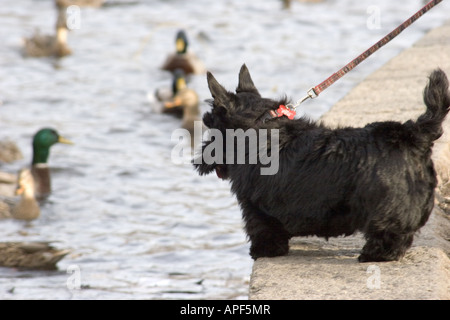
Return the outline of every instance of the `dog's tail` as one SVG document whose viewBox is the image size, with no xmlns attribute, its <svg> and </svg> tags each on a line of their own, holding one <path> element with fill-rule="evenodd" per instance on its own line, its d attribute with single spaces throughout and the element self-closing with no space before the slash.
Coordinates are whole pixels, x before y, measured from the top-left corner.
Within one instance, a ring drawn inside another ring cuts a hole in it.
<svg viewBox="0 0 450 320">
<path fill-rule="evenodd" d="M 418 118 L 416 124 L 418 127 L 419 131 L 427 140 L 428 144 L 432 144 L 434 140 L 438 139 L 443 133 L 442 124 L 450 108 L 450 100 L 449 83 L 446 74 L 440 69 L 436 69 L 429 75 L 429 81 L 424 90 L 423 96 L 425 105 L 427 106 L 427 111 Z"/>
</svg>

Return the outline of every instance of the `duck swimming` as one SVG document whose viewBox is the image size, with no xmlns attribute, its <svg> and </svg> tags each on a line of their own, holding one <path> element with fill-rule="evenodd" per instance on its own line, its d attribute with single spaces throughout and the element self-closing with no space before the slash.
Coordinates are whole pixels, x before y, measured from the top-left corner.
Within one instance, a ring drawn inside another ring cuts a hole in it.
<svg viewBox="0 0 450 320">
<path fill-rule="evenodd" d="M 29 57 L 45 57 L 52 56 L 60 58 L 71 54 L 72 52 L 67 43 L 67 36 L 68 30 L 66 22 L 66 6 L 56 1 L 57 12 L 56 33 L 55 35 L 43 35 L 37 32 L 30 38 L 25 39 L 23 51 L 24 56 Z"/>
<path fill-rule="evenodd" d="M 50 151 L 50 147 L 57 143 L 70 144 L 74 144 L 71 141 L 59 135 L 57 131 L 51 128 L 43 128 L 36 133 L 33 139 L 32 145 L 33 147 L 33 154 L 31 167 L 31 171 L 35 185 L 35 194 L 37 199 L 42 199 L 47 197 L 51 191 L 51 187 L 50 170 L 47 163 Z"/>
<path fill-rule="evenodd" d="M 39 241 L 33 242 L 0 242 L 0 266 L 18 268 L 44 270 L 56 270 L 57 268 L 56 264 L 71 251 L 67 250 L 60 250 L 51 246 L 49 242 Z"/>
<path fill-rule="evenodd" d="M 33 137 L 32 145 L 33 153 L 31 166 L 29 167 L 33 180 L 35 197 L 39 200 L 43 200 L 50 194 L 51 190 L 50 170 L 47 163 L 50 151 L 50 147 L 57 143 L 69 144 L 73 144 L 73 142 L 59 135 L 57 131 L 51 128 L 42 128 Z M 15 181 L 18 181 L 16 176 L 10 173 L 0 172 L 0 195 L 12 197 L 14 195 Z"/>
<path fill-rule="evenodd" d="M 198 59 L 196 55 L 188 51 L 188 41 L 187 36 L 184 30 L 177 31 L 176 40 L 176 52 L 168 56 L 161 69 L 168 71 L 173 72 L 177 69 L 182 69 L 186 75 L 195 74 L 202 74 L 206 72 L 206 70 L 202 62 Z"/>
<path fill-rule="evenodd" d="M 29 221 L 36 219 L 40 216 L 40 208 L 38 202 L 36 201 L 35 194 L 34 181 L 30 169 L 23 169 L 19 172 L 16 194 L 21 196 L 19 200 L 6 198 L 2 201 L 0 201 L 0 218 L 10 218 Z"/>
<path fill-rule="evenodd" d="M 180 90 L 181 91 L 186 88 L 187 88 L 187 84 L 185 74 L 182 69 L 176 69 L 173 74 L 172 84 L 170 88 L 160 88 L 156 90 L 153 97 L 148 96 L 150 101 L 154 106 L 154 111 L 161 113 L 169 114 L 173 115 L 178 118 L 183 118 L 183 107 L 181 106 L 166 107 L 165 104 L 167 102 L 171 102 Z M 155 97 L 158 102 L 154 101 Z"/>
</svg>

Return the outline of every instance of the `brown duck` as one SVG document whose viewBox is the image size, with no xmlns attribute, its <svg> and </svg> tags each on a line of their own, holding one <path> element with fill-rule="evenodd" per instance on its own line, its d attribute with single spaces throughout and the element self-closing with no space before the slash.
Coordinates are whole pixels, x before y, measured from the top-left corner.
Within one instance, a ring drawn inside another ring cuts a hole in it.
<svg viewBox="0 0 450 320">
<path fill-rule="evenodd" d="M 167 114 L 175 115 L 174 116 L 182 119 L 183 115 L 183 105 L 173 105 L 174 98 L 178 93 L 187 88 L 187 84 L 185 74 L 182 69 L 176 69 L 173 73 L 173 77 L 172 84 L 171 88 L 160 88 L 155 91 L 155 98 L 160 102 L 154 108 L 155 111 Z"/>
<path fill-rule="evenodd" d="M 71 54 L 72 52 L 67 43 L 67 38 L 68 30 L 66 22 L 66 11 L 67 7 L 57 1 L 56 4 L 57 11 L 56 34 L 54 35 L 43 35 L 38 32 L 35 33 L 32 37 L 25 39 L 23 54 L 27 57 L 43 57 L 52 56 L 60 58 Z"/>
<path fill-rule="evenodd" d="M 168 56 L 161 69 L 168 71 L 173 72 L 177 69 L 182 69 L 186 75 L 195 74 L 202 74 L 206 72 L 206 70 L 203 64 L 196 55 L 188 51 L 188 40 L 186 34 L 183 29 L 177 32 L 176 41 L 176 52 Z"/>
<path fill-rule="evenodd" d="M 50 270 L 57 270 L 57 263 L 71 251 L 67 250 L 58 250 L 51 246 L 49 242 L 0 242 L 0 266 L 5 267 L 9 267 L 29 269 Z"/>
</svg>

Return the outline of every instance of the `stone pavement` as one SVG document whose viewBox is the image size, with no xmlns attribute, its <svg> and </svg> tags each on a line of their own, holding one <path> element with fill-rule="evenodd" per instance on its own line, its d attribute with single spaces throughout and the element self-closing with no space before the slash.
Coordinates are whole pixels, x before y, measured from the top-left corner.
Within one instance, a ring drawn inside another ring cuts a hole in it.
<svg viewBox="0 0 450 320">
<path fill-rule="evenodd" d="M 289 255 L 282 257 L 257 259 L 254 264 L 250 282 L 249 299 L 253 300 L 264 299 L 359 299 L 450 299 L 450 116 L 444 123 L 444 134 L 435 144 L 433 151 L 433 158 L 439 181 L 435 207 L 429 221 L 416 236 L 412 247 L 401 261 L 394 262 L 358 263 L 357 258 L 365 240 L 359 235 L 347 237 L 331 238 L 327 241 L 314 237 L 291 239 Z M 450 79 L 450 21 L 442 26 L 432 30 L 410 48 L 402 52 L 364 80 L 322 117 L 322 121 L 331 126 L 363 126 L 370 122 L 387 120 L 404 121 L 417 118 L 425 109 L 422 98 L 422 93 L 430 72 L 437 67 L 443 68 Z"/>
</svg>

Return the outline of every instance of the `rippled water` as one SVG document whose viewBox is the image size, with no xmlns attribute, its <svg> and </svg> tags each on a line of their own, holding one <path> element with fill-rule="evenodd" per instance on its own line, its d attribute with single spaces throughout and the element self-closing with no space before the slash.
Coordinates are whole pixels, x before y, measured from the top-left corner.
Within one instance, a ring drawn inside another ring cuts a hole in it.
<svg viewBox="0 0 450 320">
<path fill-rule="evenodd" d="M 250 1 L 234 0 L 111 1 L 107 7 L 81 9 L 81 28 L 70 32 L 68 40 L 74 54 L 61 60 L 24 58 L 20 54 L 21 38 L 29 35 L 38 27 L 44 33 L 52 33 L 56 15 L 51 0 L 19 0 L 0 6 L 0 138 L 16 140 L 25 158 L 10 165 L 1 164 L 0 170 L 13 172 L 28 164 L 31 156 L 30 138 L 40 127 L 51 126 L 76 143 L 72 146 L 56 145 L 52 148 L 49 163 L 52 168 L 54 190 L 39 219 L 30 223 L 15 221 L 0 221 L 0 241 L 53 240 L 58 248 L 71 248 L 72 253 L 59 263 L 59 272 L 22 271 L 0 267 L 0 299 L 246 299 L 252 263 L 241 221 L 240 211 L 227 183 L 213 176 L 198 177 L 190 165 L 174 164 L 171 160 L 171 132 L 181 125 L 178 119 L 155 113 L 147 99 L 147 93 L 171 84 L 171 75 L 158 69 L 167 55 L 173 51 L 175 32 L 182 27 L 187 31 L 191 43 L 190 47 L 223 85 L 231 90 L 237 86 L 237 73 L 242 63 L 246 63 L 260 92 L 265 96 L 277 98 L 285 94 L 297 101 L 311 86 L 316 85 L 374 43 L 420 8 L 423 1 L 326 1 L 316 4 L 293 3 L 291 10 L 283 10 L 279 0 Z M 317 98 L 302 105 L 302 111 L 316 119 L 366 76 L 423 35 L 430 28 L 440 25 L 448 17 L 449 3 L 442 3 Z M 197 91 L 202 101 L 209 98 L 205 75 L 190 78 L 189 86 Z M 66 286 L 77 273 L 82 283 L 79 289 Z M 379 27 L 366 23 L 374 12 L 379 12 Z M 208 108 L 204 102 L 201 107 L 203 112 Z"/>
</svg>

